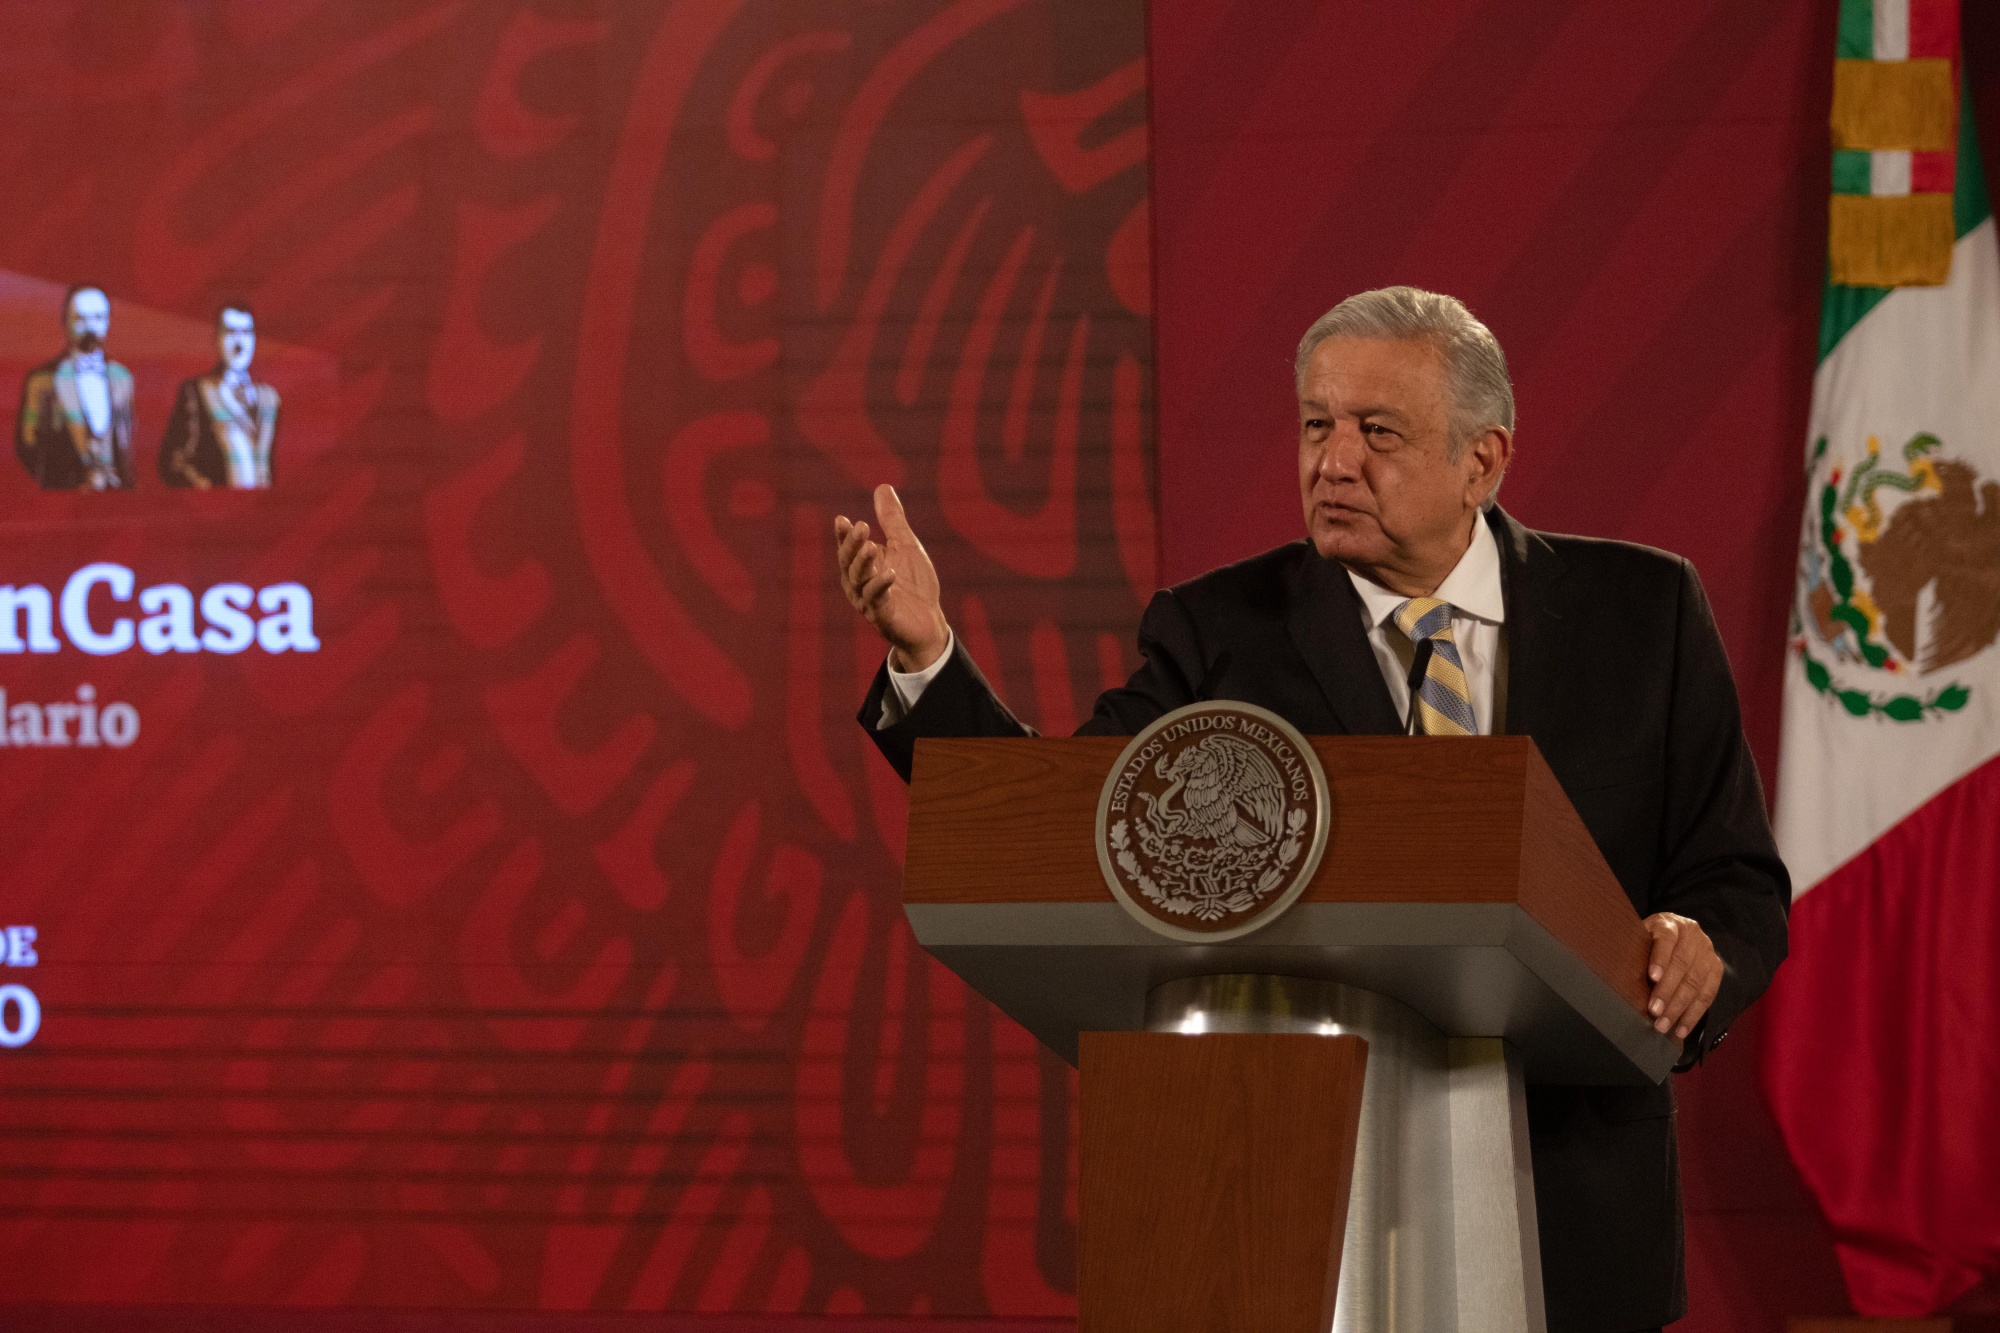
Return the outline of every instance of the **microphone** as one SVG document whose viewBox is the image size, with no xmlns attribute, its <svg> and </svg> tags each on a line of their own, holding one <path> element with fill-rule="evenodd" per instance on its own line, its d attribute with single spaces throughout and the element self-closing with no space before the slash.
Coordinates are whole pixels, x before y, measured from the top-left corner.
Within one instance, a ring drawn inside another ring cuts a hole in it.
<svg viewBox="0 0 2000 1333">
<path fill-rule="evenodd" d="M 1426 638 L 1416 644 L 1411 667 L 1407 677 L 1406 686 L 1409 697 L 1409 710 L 1404 720 L 1405 734 L 1410 733 L 1413 729 L 1417 699 L 1419 687 L 1427 672 L 1428 663 L 1434 650 L 1434 639 Z"/>
</svg>

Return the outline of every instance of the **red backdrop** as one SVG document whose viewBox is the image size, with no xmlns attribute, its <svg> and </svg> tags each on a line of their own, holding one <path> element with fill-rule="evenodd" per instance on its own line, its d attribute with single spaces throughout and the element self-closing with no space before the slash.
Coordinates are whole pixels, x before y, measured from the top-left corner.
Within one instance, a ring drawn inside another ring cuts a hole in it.
<svg viewBox="0 0 2000 1333">
<path fill-rule="evenodd" d="M 1137 3 L 447 3 L 189 2 L 18 6 L 0 18 L 8 190 L 0 193 L 8 373 L 59 352 L 62 285 L 102 283 L 114 307 L 108 349 L 138 380 L 136 492 L 45 495 L 10 460 L 0 467 L 0 581 L 51 589 L 90 560 L 119 560 L 144 584 L 301 581 L 314 593 L 318 653 L 0 658 L 0 684 L 16 702 L 68 700 L 84 682 L 144 719 L 131 748 L 11 750 L 0 764 L 0 923 L 34 926 L 40 962 L 0 975 L 40 996 L 41 1031 L 0 1056 L 0 1292 L 9 1301 L 1047 1315 L 1072 1309 L 1071 1075 L 913 948 L 896 905 L 904 794 L 851 720 L 881 650 L 835 589 L 831 521 L 892 480 L 948 571 L 961 631 L 1031 719 L 1060 730 L 1134 660 L 1129 631 L 1153 583 L 1143 21 Z M 247 294 L 264 340 L 255 371 L 284 394 L 274 491 L 196 494 L 160 486 L 154 464 L 175 382 L 212 362 L 216 304 Z"/>
</svg>

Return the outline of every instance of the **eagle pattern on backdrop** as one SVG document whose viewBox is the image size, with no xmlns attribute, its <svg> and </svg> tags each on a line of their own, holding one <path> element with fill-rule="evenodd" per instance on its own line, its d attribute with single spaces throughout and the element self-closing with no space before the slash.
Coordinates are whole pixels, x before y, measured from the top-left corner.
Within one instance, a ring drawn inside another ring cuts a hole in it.
<svg viewBox="0 0 2000 1333">
<path fill-rule="evenodd" d="M 22 471 L 0 484 L 1 582 L 56 585 L 86 562 L 119 559 L 144 583 L 294 580 L 312 590 L 318 652 L 37 654 L 6 660 L 13 695 L 117 694 L 145 723 L 116 756 L 18 751 L 0 769 L 0 918 L 35 925 L 41 1031 L 0 1062 L 0 1286 L 12 1300 L 1060 1315 L 1073 1309 L 1073 1076 L 913 946 L 898 907 L 904 792 L 849 721 L 881 649 L 845 609 L 832 577 L 832 517 L 894 481 L 954 575 L 954 623 L 1028 716 L 1054 732 L 1134 665 L 1130 632 L 1153 585 L 1144 44 L 1138 0 L 1078 8 L 1045 0 L 437 4 L 189 3 L 29 6 L 0 18 L 16 79 L 5 139 L 38 163 L 36 188 L 0 198 L 0 283 L 102 282 L 119 329 L 159 328 L 179 371 L 135 371 L 133 490 L 113 498 L 44 492 Z M 251 422 L 284 391 L 282 484 L 270 489 L 165 484 L 237 475 L 204 378 L 214 319 L 247 300 L 264 349 L 237 405 L 238 453 L 257 467 Z M 261 367 L 284 340 L 338 368 L 316 399 Z M 4 305 L 9 344 L 56 335 L 51 301 Z"/>
</svg>

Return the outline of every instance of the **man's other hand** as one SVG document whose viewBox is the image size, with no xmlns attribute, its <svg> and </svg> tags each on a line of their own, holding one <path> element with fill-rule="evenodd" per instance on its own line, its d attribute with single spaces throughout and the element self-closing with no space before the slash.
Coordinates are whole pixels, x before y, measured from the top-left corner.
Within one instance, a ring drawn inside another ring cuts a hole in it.
<svg viewBox="0 0 2000 1333">
<path fill-rule="evenodd" d="M 950 631 L 941 607 L 939 582 L 932 562 L 910 526 L 894 488 L 884 483 L 874 491 L 874 507 L 882 542 L 871 540 L 870 524 L 836 517 L 837 558 L 843 590 L 852 605 L 878 630 L 891 647 L 891 665 L 900 672 L 919 672 L 933 664 L 950 644 Z"/>
<path fill-rule="evenodd" d="M 1707 933 L 1692 919 L 1664 911 L 1645 918 L 1644 923 L 1653 941 L 1647 976 L 1652 985 L 1647 1011 L 1656 1031 L 1684 1039 L 1705 1014 L 1715 998 L 1724 974 L 1724 965 Z"/>
</svg>

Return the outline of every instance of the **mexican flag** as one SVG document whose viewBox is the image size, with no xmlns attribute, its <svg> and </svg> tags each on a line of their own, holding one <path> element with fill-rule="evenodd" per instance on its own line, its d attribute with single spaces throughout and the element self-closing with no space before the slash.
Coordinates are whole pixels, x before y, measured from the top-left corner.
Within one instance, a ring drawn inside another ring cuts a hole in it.
<svg viewBox="0 0 2000 1333">
<path fill-rule="evenodd" d="M 1957 3 L 1930 0 L 1842 0 L 1835 82 L 1828 280 L 1805 461 L 1807 484 L 1784 691 L 1776 834 L 1794 880 L 1791 955 L 1769 997 L 1763 1085 L 1791 1154 L 1831 1224 L 1853 1303 L 1863 1315 L 1910 1316 L 1938 1312 L 2000 1270 L 2000 256 L 1969 107 L 1959 96 Z"/>
</svg>

